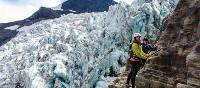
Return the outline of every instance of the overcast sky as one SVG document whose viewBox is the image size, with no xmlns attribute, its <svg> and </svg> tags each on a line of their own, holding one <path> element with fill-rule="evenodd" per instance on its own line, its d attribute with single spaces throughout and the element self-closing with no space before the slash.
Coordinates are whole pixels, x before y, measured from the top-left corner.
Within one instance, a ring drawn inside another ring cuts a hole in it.
<svg viewBox="0 0 200 88">
<path fill-rule="evenodd" d="M 42 6 L 45 7 L 54 7 L 60 4 L 65 1 L 68 1 L 66 0 L 0 0 L 0 23 L 13 22 L 11 21 L 21 20 L 26 18 L 30 16 Z M 122 0 L 128 3 L 129 4 L 130 4 L 132 0 Z M 114 0 L 117 1 L 122 1 L 120 0 Z"/>
</svg>

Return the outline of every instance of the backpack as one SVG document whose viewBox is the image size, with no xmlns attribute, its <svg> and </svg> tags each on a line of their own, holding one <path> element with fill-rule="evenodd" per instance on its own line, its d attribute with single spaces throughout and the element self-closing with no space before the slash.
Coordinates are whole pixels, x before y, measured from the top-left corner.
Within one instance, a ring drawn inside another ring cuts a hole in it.
<svg viewBox="0 0 200 88">
<path fill-rule="evenodd" d="M 132 44 L 132 41 L 129 45 L 129 50 L 131 50 L 133 42 Z"/>
<path fill-rule="evenodd" d="M 132 55 L 133 53 L 132 49 L 131 51 L 132 45 L 134 43 L 130 43 L 129 46 L 129 54 Z"/>
</svg>

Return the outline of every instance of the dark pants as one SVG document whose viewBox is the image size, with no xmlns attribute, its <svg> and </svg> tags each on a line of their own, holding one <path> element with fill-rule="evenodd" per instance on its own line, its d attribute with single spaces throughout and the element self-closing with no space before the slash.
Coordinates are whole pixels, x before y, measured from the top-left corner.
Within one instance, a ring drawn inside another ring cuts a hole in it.
<svg viewBox="0 0 200 88">
<path fill-rule="evenodd" d="M 146 62 L 146 59 L 141 59 L 142 62 L 141 67 L 143 68 Z"/>
<path fill-rule="evenodd" d="M 132 88 L 134 88 L 135 84 L 135 80 L 138 70 L 139 72 L 140 66 L 140 62 L 138 61 L 134 61 L 136 62 L 131 62 L 132 65 L 130 73 L 128 75 L 127 82 L 125 83 L 129 84 L 130 79 L 131 80 L 132 86 Z"/>
</svg>

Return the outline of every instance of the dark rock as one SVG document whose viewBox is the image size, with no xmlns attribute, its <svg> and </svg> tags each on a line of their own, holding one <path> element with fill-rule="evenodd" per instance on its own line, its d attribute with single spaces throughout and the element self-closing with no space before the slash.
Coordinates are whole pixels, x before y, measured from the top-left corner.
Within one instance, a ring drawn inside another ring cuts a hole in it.
<svg viewBox="0 0 200 88">
<path fill-rule="evenodd" d="M 5 30 L 0 30 L 0 46 L 1 46 L 6 43 L 10 40 L 17 35 L 18 31 L 14 30 L 13 30 L 3 29 Z"/>
<path fill-rule="evenodd" d="M 77 11 L 74 13 L 78 13 L 91 12 L 99 12 L 108 11 L 110 5 L 118 4 L 114 1 L 112 0 L 69 0 L 63 3 L 61 8 L 65 11 L 65 12 L 70 10 Z"/>
</svg>

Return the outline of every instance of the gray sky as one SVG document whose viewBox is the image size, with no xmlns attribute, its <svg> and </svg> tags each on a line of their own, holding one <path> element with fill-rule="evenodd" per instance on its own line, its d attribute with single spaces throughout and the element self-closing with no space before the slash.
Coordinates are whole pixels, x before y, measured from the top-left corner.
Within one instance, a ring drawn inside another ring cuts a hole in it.
<svg viewBox="0 0 200 88">
<path fill-rule="evenodd" d="M 54 7 L 60 4 L 65 1 L 68 1 L 66 0 L 0 0 L 0 23 L 3 23 L 15 21 L 24 19 L 30 16 L 40 8 L 41 6 L 46 7 Z M 114 0 L 118 2 L 119 1 L 123 1 L 128 3 L 128 4 L 132 2 L 132 0 Z"/>
</svg>

